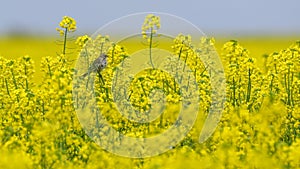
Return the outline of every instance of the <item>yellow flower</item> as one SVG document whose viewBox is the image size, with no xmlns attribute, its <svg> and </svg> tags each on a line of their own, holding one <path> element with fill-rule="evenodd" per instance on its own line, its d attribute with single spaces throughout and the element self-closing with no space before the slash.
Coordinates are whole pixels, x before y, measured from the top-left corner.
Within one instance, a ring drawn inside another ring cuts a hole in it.
<svg viewBox="0 0 300 169">
<path fill-rule="evenodd" d="M 64 31 L 58 28 L 55 29 L 59 32 L 60 36 L 63 36 L 64 35 Z"/>
<path fill-rule="evenodd" d="M 81 49 L 90 39 L 91 41 L 91 38 L 87 35 L 83 35 L 85 36 L 81 36 L 77 38 L 75 44 L 79 45 Z"/>
<path fill-rule="evenodd" d="M 56 28 L 56 29 L 60 34 L 62 37 L 66 32 L 64 31 L 72 32 L 76 31 L 77 27 L 76 28 L 76 23 L 75 19 L 72 19 L 74 18 L 68 16 L 64 16 L 59 24 L 60 28 Z"/>
<path fill-rule="evenodd" d="M 146 39 L 151 37 L 148 37 L 148 34 L 151 34 L 150 36 L 152 36 L 152 34 L 155 34 L 156 34 L 158 29 L 160 29 L 160 17 L 158 16 L 156 16 L 152 14 L 148 14 L 146 17 L 142 26 L 142 32 L 143 38 L 145 38 Z"/>
</svg>

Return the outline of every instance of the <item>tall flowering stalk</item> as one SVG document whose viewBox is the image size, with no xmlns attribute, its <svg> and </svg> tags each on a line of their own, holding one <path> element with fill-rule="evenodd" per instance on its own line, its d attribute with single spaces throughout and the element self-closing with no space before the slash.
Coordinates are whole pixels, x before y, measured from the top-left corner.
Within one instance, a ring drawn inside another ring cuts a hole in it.
<svg viewBox="0 0 300 169">
<path fill-rule="evenodd" d="M 227 81 L 229 89 L 229 100 L 232 106 L 241 106 L 244 104 L 246 104 L 249 110 L 257 109 L 261 106 L 263 99 L 264 94 L 262 89 L 264 86 L 264 77 L 254 63 L 255 63 L 255 59 L 249 56 L 248 50 L 244 48 L 236 41 L 230 41 L 225 44 L 223 48 L 224 53 L 223 54 L 226 60 Z"/>
<path fill-rule="evenodd" d="M 77 38 L 75 44 L 77 44 L 82 52 L 81 53 L 84 57 L 87 64 L 85 65 L 87 65 L 87 69 L 86 69 L 87 71 L 90 65 L 90 58 L 87 46 L 85 45 L 92 39 L 87 35 L 83 35 L 85 36 L 81 36 Z"/>
<path fill-rule="evenodd" d="M 150 15 L 147 15 L 142 26 L 142 34 L 144 39 L 147 39 L 147 41 L 149 45 L 149 51 L 150 63 L 154 69 L 154 65 L 152 59 L 152 53 L 153 41 L 153 37 L 157 34 L 157 30 L 160 29 L 160 17 L 156 16 L 152 14 L 148 14 Z"/>
<path fill-rule="evenodd" d="M 269 86 L 270 96 L 273 100 L 278 98 L 282 101 L 287 105 L 293 107 L 296 105 L 299 105 L 298 98 L 296 93 L 299 93 L 299 86 L 297 85 L 300 78 L 300 70 L 299 72 L 300 64 L 300 57 L 299 59 L 300 51 L 300 43 L 298 42 L 286 49 L 279 52 L 272 53 L 268 58 L 267 62 L 269 82 Z"/>
<path fill-rule="evenodd" d="M 68 16 L 64 16 L 59 24 L 60 28 L 56 28 L 56 29 L 60 34 L 60 35 L 64 37 L 63 47 L 62 54 L 64 55 L 66 54 L 67 40 L 68 33 L 76 31 L 77 27 L 76 28 L 76 23 L 75 19 L 72 19 L 74 18 Z"/>
</svg>

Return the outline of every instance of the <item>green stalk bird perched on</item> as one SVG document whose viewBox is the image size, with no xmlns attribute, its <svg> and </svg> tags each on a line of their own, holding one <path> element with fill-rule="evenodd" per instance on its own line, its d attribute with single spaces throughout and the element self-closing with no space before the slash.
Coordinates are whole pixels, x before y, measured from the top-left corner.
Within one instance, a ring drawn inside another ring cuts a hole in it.
<svg viewBox="0 0 300 169">
<path fill-rule="evenodd" d="M 94 72 L 97 72 L 103 83 L 104 83 L 103 77 L 102 76 L 100 72 L 107 66 L 107 57 L 109 57 L 105 54 L 100 54 L 100 56 L 93 61 L 93 62 L 88 69 L 88 71 L 82 75 L 82 78 L 84 78 L 88 75 L 89 75 Z"/>
</svg>

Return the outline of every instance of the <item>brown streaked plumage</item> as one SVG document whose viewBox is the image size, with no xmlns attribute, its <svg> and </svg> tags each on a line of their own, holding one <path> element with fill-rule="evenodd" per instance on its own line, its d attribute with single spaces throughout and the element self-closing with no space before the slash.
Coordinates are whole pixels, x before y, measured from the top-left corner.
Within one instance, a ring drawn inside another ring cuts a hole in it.
<svg viewBox="0 0 300 169">
<path fill-rule="evenodd" d="M 88 71 L 82 75 L 83 78 L 90 74 L 94 72 L 99 72 L 103 70 L 107 65 L 107 57 L 109 57 L 105 54 L 101 54 L 98 58 L 95 59 L 88 69 Z"/>
</svg>

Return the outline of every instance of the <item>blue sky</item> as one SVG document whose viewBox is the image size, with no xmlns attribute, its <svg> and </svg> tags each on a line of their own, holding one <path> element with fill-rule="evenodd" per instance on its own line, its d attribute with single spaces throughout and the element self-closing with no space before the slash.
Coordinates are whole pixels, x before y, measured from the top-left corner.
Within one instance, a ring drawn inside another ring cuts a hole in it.
<svg viewBox="0 0 300 169">
<path fill-rule="evenodd" d="M 207 0 L 203 1 L 199 0 L 131 0 L 124 1 L 118 0 L 109 0 L 105 1 L 97 0 L 76 1 L 64 0 L 47 0 L 49 1 L 33 0 L 20 1 L 15 0 L 3 1 L 0 7 L 0 34 L 17 31 L 18 32 L 45 33 L 56 33 L 55 30 L 62 16 L 67 15 L 74 17 L 78 23 L 78 30 L 81 32 L 94 32 L 100 27 L 112 20 L 130 14 L 137 12 L 149 12 L 151 11 L 168 13 L 182 17 L 193 23 L 209 35 L 218 34 L 289 34 L 300 34 L 300 0 Z"/>
</svg>

